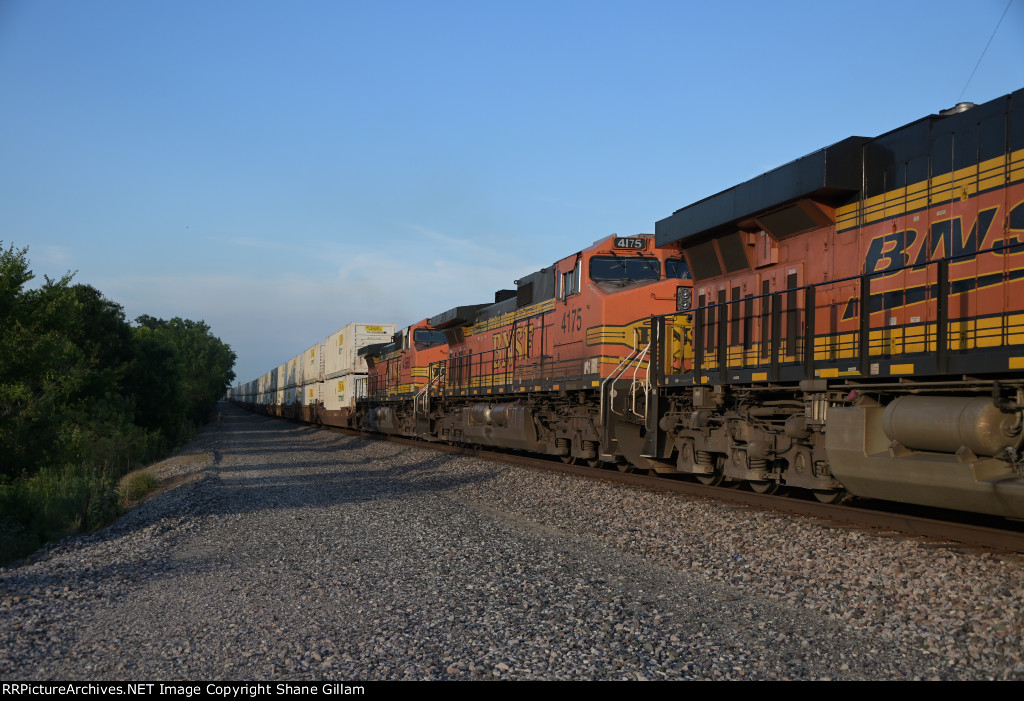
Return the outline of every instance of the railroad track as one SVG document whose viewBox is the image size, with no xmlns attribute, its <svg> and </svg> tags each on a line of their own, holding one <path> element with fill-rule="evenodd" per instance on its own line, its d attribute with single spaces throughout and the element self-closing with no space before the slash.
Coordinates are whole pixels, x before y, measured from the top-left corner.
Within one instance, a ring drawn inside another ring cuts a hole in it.
<svg viewBox="0 0 1024 701">
<path fill-rule="evenodd" d="M 372 438 L 431 450 L 534 469 L 683 495 L 739 506 L 813 518 L 833 526 L 895 533 L 939 543 L 953 542 L 966 546 L 1001 552 L 1024 553 L 1024 523 L 964 512 L 948 511 L 892 502 L 864 501 L 860 505 L 826 504 L 804 498 L 800 489 L 791 496 L 783 492 L 771 495 L 757 493 L 738 486 L 705 486 L 681 476 L 659 476 L 562 463 L 558 460 L 441 443 L 434 443 L 405 437 L 323 426 L 322 428 L 345 434 Z"/>
</svg>

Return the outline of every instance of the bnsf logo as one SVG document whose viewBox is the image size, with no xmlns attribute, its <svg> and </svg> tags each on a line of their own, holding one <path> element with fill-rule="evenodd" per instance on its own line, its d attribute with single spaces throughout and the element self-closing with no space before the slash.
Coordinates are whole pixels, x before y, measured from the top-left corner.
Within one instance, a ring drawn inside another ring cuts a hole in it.
<svg viewBox="0 0 1024 701">
<path fill-rule="evenodd" d="M 954 259 L 952 263 L 965 262 L 973 259 L 978 250 L 994 248 L 993 254 L 1004 255 L 1003 249 L 1024 243 L 1024 201 L 1013 208 L 1009 217 L 1010 230 L 1013 235 L 1005 241 L 988 242 L 988 237 L 999 208 L 995 207 L 980 211 L 967 236 L 963 236 L 963 225 L 960 217 L 935 222 L 931 225 L 927 236 L 920 236 L 917 229 L 908 229 L 876 237 L 870 241 L 865 262 L 865 273 L 884 273 L 912 265 L 916 269 L 924 266 L 928 261 L 949 257 Z"/>
<path fill-rule="evenodd" d="M 493 370 L 504 369 L 508 364 L 510 354 L 513 359 L 524 359 L 529 357 L 533 348 L 532 339 L 535 326 L 531 323 L 524 327 L 516 327 L 513 338 L 513 330 L 501 331 L 493 335 Z"/>
<path fill-rule="evenodd" d="M 993 238 L 1001 236 L 999 228 L 992 232 L 999 206 L 980 211 L 968 234 L 964 237 L 962 219 L 958 217 L 932 223 L 924 237 L 915 229 L 894 232 L 871 239 L 865 261 L 865 272 L 878 274 L 882 278 L 895 274 L 903 268 L 911 272 L 924 270 L 928 262 L 948 257 L 952 266 L 977 261 L 977 251 L 991 249 L 992 255 L 1001 256 L 1024 253 L 1024 201 L 1012 209 L 1008 218 L 1008 236 L 988 241 L 991 232 Z M 872 292 L 869 297 L 869 314 L 935 299 L 939 292 L 935 282 L 920 284 Z M 1024 267 L 976 274 L 972 268 L 967 274 L 950 279 L 949 294 L 959 294 L 1003 284 L 1008 281 L 1024 278 Z M 843 322 L 858 317 L 858 298 L 849 297 L 842 315 Z"/>
</svg>

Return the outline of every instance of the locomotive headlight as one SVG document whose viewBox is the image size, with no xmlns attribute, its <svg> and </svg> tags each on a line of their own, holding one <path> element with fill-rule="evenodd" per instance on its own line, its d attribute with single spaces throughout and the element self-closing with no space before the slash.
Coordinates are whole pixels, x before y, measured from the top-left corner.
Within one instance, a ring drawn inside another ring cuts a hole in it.
<svg viewBox="0 0 1024 701">
<path fill-rule="evenodd" d="M 676 302 L 677 311 L 686 311 L 691 308 L 692 290 L 690 287 L 677 287 Z"/>
</svg>

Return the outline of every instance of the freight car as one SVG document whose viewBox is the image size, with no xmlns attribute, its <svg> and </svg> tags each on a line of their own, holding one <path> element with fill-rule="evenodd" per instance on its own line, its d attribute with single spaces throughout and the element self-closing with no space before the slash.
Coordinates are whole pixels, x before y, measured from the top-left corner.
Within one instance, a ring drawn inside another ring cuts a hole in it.
<svg viewBox="0 0 1024 701">
<path fill-rule="evenodd" d="M 361 352 L 369 366 L 350 420 L 372 430 L 444 441 L 532 450 L 597 465 L 691 475 L 708 484 L 739 480 L 757 491 L 772 492 L 782 485 L 809 490 L 822 501 L 836 501 L 849 494 L 1024 518 L 1022 430 L 1024 391 L 1024 90 L 981 105 L 963 104 L 874 138 L 851 137 L 677 211 L 656 224 L 654 236 L 609 237 L 517 281 L 515 290 L 499 290 L 492 303 L 459 307 L 430 317 Z"/>
<path fill-rule="evenodd" d="M 228 399 L 244 407 L 269 415 L 331 426 L 347 426 L 351 424 L 355 404 L 356 380 L 365 377 L 367 369 L 365 360 L 356 353 L 357 349 L 370 344 L 386 342 L 392 338 L 396 329 L 396 324 L 351 323 L 329 336 L 325 342 L 318 343 L 256 379 L 228 390 Z"/>
</svg>

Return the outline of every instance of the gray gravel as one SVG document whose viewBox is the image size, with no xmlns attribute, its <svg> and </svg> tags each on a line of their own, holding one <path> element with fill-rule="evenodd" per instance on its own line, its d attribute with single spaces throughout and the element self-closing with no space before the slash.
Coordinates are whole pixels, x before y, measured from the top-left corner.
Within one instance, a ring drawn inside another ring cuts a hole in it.
<svg viewBox="0 0 1024 701">
<path fill-rule="evenodd" d="M 20 566 L 0 570 L 0 676 L 4 680 L 282 679 L 975 679 L 1024 677 L 1021 655 L 1024 579 L 1021 559 L 824 526 L 813 521 L 745 510 L 355 438 L 253 416 L 222 404 L 223 422 L 207 430 L 180 457 L 156 467 L 160 477 L 184 480 L 95 535 L 66 540 Z"/>
</svg>

